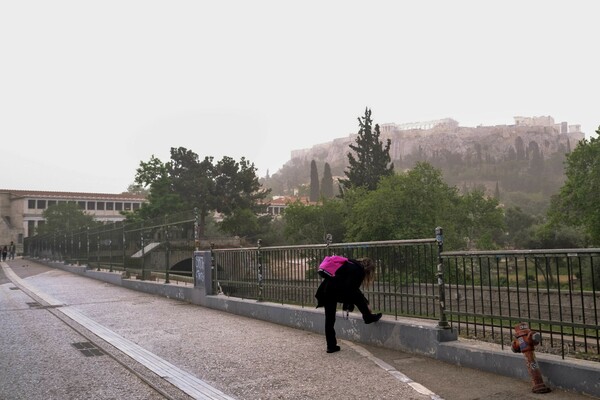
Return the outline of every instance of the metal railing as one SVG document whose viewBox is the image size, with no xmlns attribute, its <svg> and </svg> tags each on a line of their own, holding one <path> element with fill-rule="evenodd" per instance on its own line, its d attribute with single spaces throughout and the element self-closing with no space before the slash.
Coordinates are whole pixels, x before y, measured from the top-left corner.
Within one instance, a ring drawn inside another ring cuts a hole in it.
<svg viewBox="0 0 600 400">
<path fill-rule="evenodd" d="M 326 244 L 295 246 L 262 247 L 259 240 L 257 247 L 239 248 L 239 243 L 221 243 L 221 249 L 210 239 L 197 237 L 197 215 L 189 213 L 136 224 L 109 224 L 79 232 L 36 236 L 25 240 L 25 255 L 83 264 L 91 268 L 121 271 L 141 279 L 192 280 L 192 254 L 202 240 L 202 248 L 212 248 L 214 292 L 237 297 L 312 307 L 316 305 L 315 292 L 322 279 L 317 275 L 317 267 L 325 256 L 335 254 L 350 258 L 371 257 L 377 264 L 376 280 L 363 290 L 373 309 L 396 317 L 405 316 L 438 320 L 439 328 L 456 328 L 460 335 L 510 346 L 514 325 L 526 321 L 532 328 L 542 333 L 543 342 L 537 350 L 563 355 L 571 355 L 600 360 L 600 290 L 600 249 L 513 250 L 509 251 L 443 252 L 442 228 L 436 228 L 436 238 L 428 239 L 350 243 L 331 243 L 330 237 Z"/>
<path fill-rule="evenodd" d="M 528 322 L 531 328 L 542 333 L 543 343 L 537 350 L 563 355 L 584 355 L 598 359 L 600 344 L 599 326 L 600 312 L 598 308 L 600 304 L 600 249 L 553 249 L 547 250 L 483 251 L 463 252 L 445 252 L 441 254 L 445 269 L 446 303 L 445 312 L 451 325 L 461 334 L 510 346 L 513 326 L 521 321 Z"/>
<path fill-rule="evenodd" d="M 377 268 L 375 281 L 363 291 L 373 308 L 394 316 L 413 316 L 423 318 L 439 318 L 439 305 L 437 300 L 438 288 L 436 278 L 436 262 L 438 258 L 438 242 L 434 238 L 420 240 L 406 240 L 294 246 L 266 247 L 259 246 L 250 248 L 212 250 L 213 261 L 214 291 L 228 295 L 244 298 L 314 307 L 316 303 L 314 296 L 321 279 L 317 273 L 318 266 L 325 256 L 335 254 L 355 259 L 363 257 L 368 257 L 375 261 Z"/>
<path fill-rule="evenodd" d="M 528 322 L 532 328 L 542 333 L 543 341 L 537 350 L 555 354 L 580 356 L 591 359 L 600 359 L 600 336 L 598 324 L 600 317 L 600 293 L 597 289 L 600 282 L 600 249 L 578 249 L 466 252 L 444 252 L 441 228 L 435 239 L 273 247 L 212 250 L 215 291 L 231 296 L 305 306 L 315 306 L 314 294 L 321 280 L 316 273 L 318 265 L 326 255 L 337 254 L 351 258 L 370 257 L 377 262 L 376 281 L 364 290 L 372 308 L 390 315 L 437 319 L 439 328 L 453 327 L 461 336 L 490 341 L 509 346 L 513 338 L 513 327 L 520 322 Z"/>
<path fill-rule="evenodd" d="M 198 239 L 197 234 L 198 215 L 194 210 L 146 221 L 133 223 L 118 222 L 104 224 L 83 230 L 44 234 L 26 238 L 24 242 L 24 254 L 28 256 L 67 262 L 67 263 L 84 265 L 90 268 L 119 272 L 144 280 L 163 280 L 168 284 L 170 280 L 192 282 L 192 253 L 199 247 L 210 249 L 210 243 L 216 242 L 229 247 L 239 245 L 239 240 L 226 239 L 215 237 Z"/>
</svg>

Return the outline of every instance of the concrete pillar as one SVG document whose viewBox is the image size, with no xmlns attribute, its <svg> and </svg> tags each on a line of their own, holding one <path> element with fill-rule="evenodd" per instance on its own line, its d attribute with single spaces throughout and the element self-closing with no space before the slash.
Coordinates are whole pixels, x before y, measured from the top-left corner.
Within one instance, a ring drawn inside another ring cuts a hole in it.
<svg viewBox="0 0 600 400">
<path fill-rule="evenodd" d="M 203 296 L 211 295 L 213 294 L 212 281 L 212 260 L 210 251 L 194 251 L 193 265 L 194 281 L 194 287 L 204 292 Z"/>
</svg>

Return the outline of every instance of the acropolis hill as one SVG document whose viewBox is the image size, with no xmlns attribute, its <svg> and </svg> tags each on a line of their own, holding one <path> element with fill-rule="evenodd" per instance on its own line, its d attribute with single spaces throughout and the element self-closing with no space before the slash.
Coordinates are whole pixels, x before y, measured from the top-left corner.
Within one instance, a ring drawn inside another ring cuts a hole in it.
<svg viewBox="0 0 600 400">
<path fill-rule="evenodd" d="M 392 160 L 404 160 L 408 157 L 424 160 L 439 158 L 458 157 L 463 161 L 481 159 L 489 161 L 526 157 L 534 150 L 544 158 L 554 153 L 568 151 L 584 138 L 579 125 L 570 125 L 566 122 L 556 123 L 551 116 L 529 117 L 516 116 L 512 125 L 481 126 L 475 127 L 461 127 L 457 121 L 449 118 L 424 122 L 397 124 L 390 123 L 380 125 L 381 139 L 384 144 L 389 137 L 391 141 L 390 155 Z M 335 165 L 346 164 L 350 144 L 355 142 L 357 134 L 352 134 L 347 137 L 335 139 L 330 142 L 315 145 L 311 148 L 291 151 L 291 160 L 314 160 Z"/>
</svg>

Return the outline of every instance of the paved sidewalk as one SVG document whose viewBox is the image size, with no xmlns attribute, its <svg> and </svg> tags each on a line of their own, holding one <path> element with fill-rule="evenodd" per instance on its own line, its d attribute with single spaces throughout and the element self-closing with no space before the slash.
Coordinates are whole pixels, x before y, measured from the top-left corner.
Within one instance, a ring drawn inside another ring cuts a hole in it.
<svg viewBox="0 0 600 400">
<path fill-rule="evenodd" d="M 405 353 L 342 341 L 342 352 L 326 354 L 324 336 L 134 291 L 23 260 L 8 262 L 17 277 L 14 283 L 0 272 L 0 366 L 0 370 L 9 372 L 0 374 L 0 399 L 151 399 L 156 398 L 183 399 L 195 398 L 276 399 L 507 399 L 585 399 L 589 397 L 557 390 L 545 395 L 532 395 L 528 382 L 468 369 Z M 69 344 L 90 340 L 107 353 L 107 357 L 84 357 Z M 31 308 L 26 304 L 34 301 L 28 293 L 48 308 Z M 31 348 L 48 353 L 42 364 Z M 30 370 L 46 379 L 30 383 Z"/>
<path fill-rule="evenodd" d="M 326 354 L 323 336 L 259 321 L 137 292 L 56 270 L 50 271 L 22 279 L 26 291 L 30 290 L 41 299 L 41 303 L 49 303 L 50 308 L 35 310 L 40 314 L 61 310 L 85 327 L 87 323 L 76 316 L 80 315 L 109 331 L 183 371 L 227 396 L 238 399 L 434 399 L 438 397 L 423 387 L 409 380 L 398 371 L 387 371 L 350 345 L 342 343 L 343 351 L 333 354 Z M 27 338 L 24 330 L 16 340 L 21 342 L 54 340 L 54 332 L 62 325 L 45 314 L 40 321 L 44 329 L 32 332 L 33 338 Z M 12 302 L 22 303 L 21 311 L 29 301 L 21 291 L 11 290 L 12 284 L 1 285 L 4 310 L 5 298 L 17 296 Z M 19 392 L 22 387 L 17 383 L 8 394 L 0 392 L 0 398 L 35 398 Z M 89 373 L 90 379 L 104 374 L 92 363 L 96 357 L 90 357 Z M 72 357 L 78 351 L 68 348 L 68 343 L 60 343 L 66 356 Z M 64 377 L 56 382 L 43 382 L 60 386 L 70 377 Z M 13 269 L 28 269 L 18 262 L 11 262 Z M 63 364 L 63 360 L 56 360 L 56 365 L 45 365 L 49 369 Z M 0 377 L 0 387 L 5 388 L 8 381 Z M 13 353 L 11 363 L 19 363 L 18 357 Z M 68 342 L 85 340 L 68 338 Z M 2 338 L 7 333 L 3 327 Z M 51 396 L 41 398 L 60 398 Z M 25 358 L 32 356 L 24 353 Z"/>
</svg>

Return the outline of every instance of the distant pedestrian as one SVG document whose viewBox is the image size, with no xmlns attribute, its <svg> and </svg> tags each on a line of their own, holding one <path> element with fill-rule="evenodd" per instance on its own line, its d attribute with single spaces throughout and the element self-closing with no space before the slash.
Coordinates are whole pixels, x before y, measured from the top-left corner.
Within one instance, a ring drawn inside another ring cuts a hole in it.
<svg viewBox="0 0 600 400">
<path fill-rule="evenodd" d="M 6 245 L 4 247 L 3 245 L 2 252 L 2 261 L 6 261 L 7 256 L 8 252 L 8 249 Z"/>
<path fill-rule="evenodd" d="M 16 247 L 13 241 L 11 241 L 11 242 L 8 249 L 9 255 L 9 259 L 10 259 L 14 260 L 16 251 Z"/>
<path fill-rule="evenodd" d="M 341 349 L 337 344 L 336 335 L 334 327 L 336 318 L 337 303 L 343 303 L 343 310 L 352 311 L 355 305 L 362 314 L 363 319 L 366 324 L 376 322 L 382 317 L 381 313 L 373 314 L 369 306 L 368 301 L 361 291 L 359 286 L 371 284 L 374 279 L 375 265 L 371 259 L 365 258 L 354 260 L 339 256 L 327 256 L 323 261 L 319 269 L 319 273 L 324 279 L 321 283 L 315 295 L 318 301 L 317 308 L 323 306 L 325 310 L 325 332 L 327 348 L 327 353 L 337 352 Z"/>
</svg>

